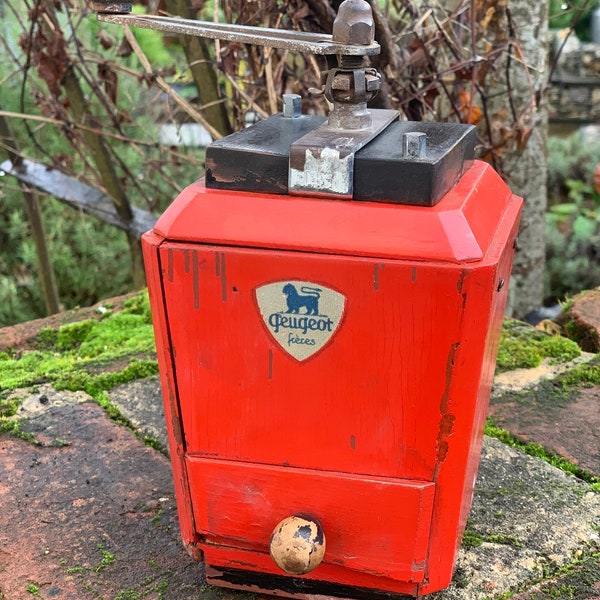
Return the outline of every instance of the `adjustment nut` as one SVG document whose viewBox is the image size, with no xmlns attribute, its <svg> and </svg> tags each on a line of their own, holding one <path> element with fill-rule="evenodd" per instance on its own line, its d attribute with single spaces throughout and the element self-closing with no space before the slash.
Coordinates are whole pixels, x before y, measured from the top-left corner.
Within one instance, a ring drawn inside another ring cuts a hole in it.
<svg viewBox="0 0 600 600">
<path fill-rule="evenodd" d="M 374 25 L 371 6 L 366 0 L 345 0 L 339 7 L 337 16 L 334 21 L 333 28 L 333 40 L 339 43 L 351 45 L 361 45 L 368 46 L 374 42 Z"/>
<path fill-rule="evenodd" d="M 283 116 L 287 118 L 298 118 L 302 116 L 302 99 L 300 95 L 296 94 L 283 94 L 282 101 L 283 99 Z"/>
<path fill-rule="evenodd" d="M 407 132 L 402 135 L 402 155 L 407 158 L 418 159 L 426 158 L 427 148 L 427 135 L 422 132 Z"/>
<path fill-rule="evenodd" d="M 272 534 L 270 544 L 270 554 L 277 566 L 287 573 L 295 575 L 303 575 L 315 569 L 323 560 L 326 545 L 324 533 L 319 523 L 310 517 L 295 515 L 282 520 L 275 528 Z"/>
</svg>

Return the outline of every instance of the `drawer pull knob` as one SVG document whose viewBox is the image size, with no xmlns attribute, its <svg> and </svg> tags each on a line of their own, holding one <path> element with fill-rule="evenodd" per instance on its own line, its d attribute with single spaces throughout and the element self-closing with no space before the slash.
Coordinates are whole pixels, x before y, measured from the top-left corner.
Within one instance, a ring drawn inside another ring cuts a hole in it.
<svg viewBox="0 0 600 600">
<path fill-rule="evenodd" d="M 275 528 L 272 534 L 270 544 L 270 553 L 276 565 L 288 574 L 300 575 L 308 573 L 317 567 L 323 559 L 326 544 L 323 530 L 318 521 L 309 517 L 295 515 L 282 520 Z"/>
</svg>

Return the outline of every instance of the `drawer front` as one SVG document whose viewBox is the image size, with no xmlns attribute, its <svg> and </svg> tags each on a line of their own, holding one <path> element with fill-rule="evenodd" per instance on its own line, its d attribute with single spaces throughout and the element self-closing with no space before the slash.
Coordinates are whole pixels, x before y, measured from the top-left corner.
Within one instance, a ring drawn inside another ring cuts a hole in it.
<svg viewBox="0 0 600 600">
<path fill-rule="evenodd" d="M 188 456 L 187 462 L 196 529 L 205 538 L 207 544 L 250 551 L 268 556 L 271 533 L 281 520 L 295 514 L 307 515 L 319 521 L 325 533 L 326 553 L 322 564 L 402 581 L 420 582 L 424 575 L 435 485 L 431 482 L 415 481 L 246 463 Z M 283 574 L 273 562 L 270 571 L 274 574 Z M 318 578 L 320 566 L 307 576 Z"/>
</svg>

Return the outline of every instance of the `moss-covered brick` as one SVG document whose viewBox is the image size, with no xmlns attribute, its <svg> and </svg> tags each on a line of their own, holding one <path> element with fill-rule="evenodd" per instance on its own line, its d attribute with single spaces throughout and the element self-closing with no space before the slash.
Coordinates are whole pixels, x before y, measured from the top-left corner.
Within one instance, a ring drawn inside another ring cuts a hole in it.
<svg viewBox="0 0 600 600">
<path fill-rule="evenodd" d="M 155 346 L 147 293 L 143 292 L 129 300 L 121 311 L 112 313 L 99 321 L 90 319 L 62 326 L 55 330 L 47 328 L 41 330 L 36 350 L 19 353 L 3 352 L 0 356 L 0 394 L 42 383 L 50 383 L 58 390 L 84 391 L 94 398 L 116 421 L 126 421 L 108 399 L 106 392 L 115 386 L 132 380 L 157 374 L 158 368 L 155 358 Z M 14 418 L 19 402 L 14 400 L 3 400 L 0 395 L 0 430 L 16 431 Z"/>
<path fill-rule="evenodd" d="M 544 358 L 548 358 L 557 362 L 567 362 L 581 355 L 581 350 L 576 342 L 567 338 L 540 330 L 520 321 L 512 320 L 505 320 L 503 327 L 498 352 L 496 372 L 499 373 L 520 368 L 533 368 L 539 366 Z"/>
</svg>

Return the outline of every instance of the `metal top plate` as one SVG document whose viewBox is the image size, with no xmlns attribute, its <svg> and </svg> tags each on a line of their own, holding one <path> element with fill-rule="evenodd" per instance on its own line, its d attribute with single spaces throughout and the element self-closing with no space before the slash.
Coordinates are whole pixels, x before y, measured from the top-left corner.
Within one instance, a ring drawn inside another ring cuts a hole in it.
<svg viewBox="0 0 600 600">
<path fill-rule="evenodd" d="M 371 126 L 366 128 L 351 130 L 333 128 L 325 123 L 305 135 L 291 145 L 289 159 L 288 192 L 295 195 L 312 195 L 344 199 L 353 199 L 354 165 L 356 153 L 378 135 L 394 121 L 398 119 L 398 112 L 393 110 L 370 110 Z"/>
<path fill-rule="evenodd" d="M 427 206 L 435 205 L 456 183 L 473 162 L 476 138 L 474 126 L 460 124 L 399 121 L 391 124 L 374 139 L 356 153 L 354 159 L 353 200 Z M 303 115 L 297 118 L 286 118 L 281 115 L 276 115 L 212 144 L 206 150 L 206 184 L 208 188 L 283 194 L 288 194 L 288 171 L 290 148 L 293 143 L 325 122 L 323 117 Z M 428 138 L 426 156 L 422 158 L 410 158 L 402 156 L 402 135 L 407 132 L 424 132 Z"/>
</svg>

